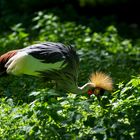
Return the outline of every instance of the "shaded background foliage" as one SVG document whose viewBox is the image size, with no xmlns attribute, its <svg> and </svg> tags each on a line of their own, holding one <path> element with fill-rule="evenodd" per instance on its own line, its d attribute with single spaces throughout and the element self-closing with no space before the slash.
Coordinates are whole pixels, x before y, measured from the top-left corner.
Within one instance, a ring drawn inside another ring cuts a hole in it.
<svg viewBox="0 0 140 140">
<path fill-rule="evenodd" d="M 79 96 L 78 94 L 64 93 L 60 96 L 57 92 L 52 89 L 53 85 L 35 77 L 27 76 L 16 77 L 11 76 L 0 78 L 0 139 L 35 139 L 39 140 L 50 139 L 64 139 L 69 140 L 73 139 L 82 140 L 87 140 L 91 139 L 96 140 L 101 140 L 132 139 L 136 140 L 140 139 L 140 129 L 139 131 L 140 117 L 140 79 L 139 75 L 140 69 L 140 54 L 139 23 L 139 19 L 137 15 L 139 14 L 139 2 L 135 0 L 70 0 L 41 0 L 11 0 L 10 2 L 7 0 L 0 0 L 0 25 L 1 29 L 0 38 L 0 55 L 12 49 L 17 49 L 22 48 L 34 43 L 48 41 L 58 41 L 66 44 L 69 43 L 75 47 L 80 58 L 79 85 L 81 85 L 88 81 L 88 78 L 91 72 L 99 70 L 108 73 L 113 77 L 114 83 L 114 90 L 111 94 L 106 92 L 106 94 L 102 97 L 100 103 L 93 95 L 89 98 L 87 95 Z"/>
<path fill-rule="evenodd" d="M 8 29 L 9 31 L 9 27 L 17 23 L 22 22 L 25 26 L 29 27 L 29 23 L 35 12 L 39 11 L 46 10 L 49 12 L 53 12 L 55 15 L 59 16 L 62 21 L 65 20 L 72 21 L 87 25 L 90 22 L 86 22 L 87 19 L 88 21 L 91 17 L 95 16 L 96 19 L 101 20 L 100 24 L 101 24 L 100 28 L 98 23 L 91 26 L 95 26 L 95 30 L 99 31 L 103 31 L 104 27 L 109 25 L 107 24 L 114 24 L 118 28 L 119 32 L 120 33 L 126 37 L 136 38 L 139 34 L 139 27 L 136 25 L 140 23 L 139 16 L 139 8 L 140 2 L 137 0 L 59 0 L 61 1 L 56 0 L 50 1 L 52 0 L 41 0 L 43 1 L 35 0 L 30 0 L 32 1 L 24 0 L 11 0 L 11 3 L 7 0 L 1 0 L 0 3 L 1 29 L 4 29 L 4 31 Z M 84 21 L 81 19 L 85 18 L 85 20 Z M 127 27 L 125 23 L 129 23 L 127 25 Z"/>
</svg>

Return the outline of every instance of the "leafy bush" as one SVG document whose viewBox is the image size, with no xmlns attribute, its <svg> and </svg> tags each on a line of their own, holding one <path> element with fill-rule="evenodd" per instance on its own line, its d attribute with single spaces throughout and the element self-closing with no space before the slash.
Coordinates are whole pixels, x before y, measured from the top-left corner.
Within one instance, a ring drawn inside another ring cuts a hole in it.
<svg viewBox="0 0 140 140">
<path fill-rule="evenodd" d="M 129 1 L 127 0 L 79 0 L 81 6 L 91 5 L 89 6 L 93 5 L 91 6 L 102 5 L 111 5 L 125 3 Z"/>
<path fill-rule="evenodd" d="M 140 134 L 139 127 L 140 119 L 140 113 L 139 109 L 140 103 L 140 99 L 138 94 L 140 89 L 140 82 L 139 78 L 133 78 L 130 82 L 125 85 L 120 83 L 116 92 L 114 92 L 112 97 L 104 95 L 100 103 L 94 96 L 88 99 L 85 95 L 80 97 L 74 94 L 68 94 L 68 97 L 48 98 L 47 102 L 41 98 L 46 95 L 42 91 L 33 93 L 29 96 L 36 96 L 41 93 L 42 95 L 29 104 L 25 103 L 21 105 L 14 103 L 12 98 L 8 99 L 1 98 L 0 113 L 1 113 L 0 120 L 1 120 L 0 137 L 2 139 L 50 139 L 98 139 L 138 139 Z"/>
<path fill-rule="evenodd" d="M 68 21 L 63 22 L 55 15 L 51 13 L 39 12 L 32 20 L 31 28 L 27 30 L 22 24 L 18 24 L 12 27 L 10 32 L 8 32 L 4 35 L 1 35 L 0 42 L 0 53 L 6 52 L 6 50 L 21 48 L 37 42 L 52 41 L 72 44 L 76 48 L 80 58 L 80 64 L 79 83 L 81 85 L 87 81 L 89 74 L 93 71 L 101 70 L 107 72 L 113 77 L 114 83 L 114 89 L 113 93 L 106 93 L 99 102 L 95 96 L 88 97 L 86 94 L 81 96 L 81 95 L 70 93 L 64 93 L 65 95 L 59 97 L 57 92 L 52 89 L 51 85 L 40 80 L 29 76 L 17 77 L 12 76 L 0 78 L 0 93 L 1 97 L 0 102 L 0 139 L 4 140 L 7 139 L 12 140 L 19 139 L 33 139 L 37 140 L 52 139 L 52 140 L 57 139 L 72 140 L 70 139 L 85 140 L 92 139 L 96 140 L 135 139 L 135 140 L 139 139 L 140 131 L 139 125 L 140 121 L 140 97 L 139 93 L 140 89 L 140 77 L 138 76 L 139 70 L 139 41 L 135 42 L 131 40 L 122 38 L 115 27 L 111 25 L 103 32 L 95 32 L 91 27 Z"/>
</svg>

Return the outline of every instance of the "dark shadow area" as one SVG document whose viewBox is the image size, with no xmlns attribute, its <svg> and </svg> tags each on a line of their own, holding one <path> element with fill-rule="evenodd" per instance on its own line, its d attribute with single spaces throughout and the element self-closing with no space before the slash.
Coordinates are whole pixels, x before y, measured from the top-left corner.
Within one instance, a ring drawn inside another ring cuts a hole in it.
<svg viewBox="0 0 140 140">
<path fill-rule="evenodd" d="M 79 24 L 79 23 L 92 28 L 94 32 L 103 32 L 105 28 L 109 26 L 110 25 L 115 25 L 115 27 L 117 27 L 119 34 L 123 37 L 128 38 L 132 38 L 134 39 L 139 38 L 140 28 L 139 26 L 140 22 L 139 14 L 140 12 L 139 5 L 140 7 L 140 2 L 137 0 L 129 0 L 122 2 L 118 1 L 113 3 L 113 2 L 109 4 L 104 1 L 104 3 L 95 4 L 97 5 L 91 4 L 86 4 L 81 6 L 79 1 L 77 0 L 76 1 L 72 0 L 73 1 L 65 0 L 61 0 L 58 2 L 57 0 L 53 1 L 49 0 L 37 1 L 39 0 L 31 1 L 18 1 L 14 0 L 10 2 L 2 0 L 0 9 L 1 23 L 2 30 L 9 30 L 9 27 L 20 22 L 26 27 L 29 28 L 29 26 L 32 22 L 31 20 L 34 15 L 37 11 L 41 11 L 45 10 L 49 13 L 53 13 L 59 17 L 62 22 L 67 21 L 73 21 Z M 95 23 L 91 25 L 94 16 L 95 18 L 93 22 Z"/>
</svg>

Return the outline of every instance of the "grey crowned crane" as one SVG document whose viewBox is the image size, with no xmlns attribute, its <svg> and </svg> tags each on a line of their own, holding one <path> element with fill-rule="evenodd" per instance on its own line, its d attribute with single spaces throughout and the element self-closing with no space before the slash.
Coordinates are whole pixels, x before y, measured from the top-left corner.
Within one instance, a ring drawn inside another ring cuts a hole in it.
<svg viewBox="0 0 140 140">
<path fill-rule="evenodd" d="M 44 42 L 46 43 L 35 44 L 22 49 L 10 51 L 4 54 L 0 57 L 0 76 L 9 75 L 7 74 L 18 75 L 22 75 L 24 74 L 39 77 L 45 78 L 46 81 L 54 81 L 59 89 L 62 89 L 66 91 L 79 94 L 82 93 L 86 93 L 90 95 L 93 94 L 97 95 L 101 95 L 103 94 L 105 90 L 110 91 L 112 90 L 112 79 L 107 75 L 101 72 L 98 72 L 91 74 L 90 81 L 81 87 L 78 87 L 77 83 L 78 75 L 79 60 L 78 56 L 72 46 L 65 46 L 64 44 L 51 42 Z"/>
</svg>

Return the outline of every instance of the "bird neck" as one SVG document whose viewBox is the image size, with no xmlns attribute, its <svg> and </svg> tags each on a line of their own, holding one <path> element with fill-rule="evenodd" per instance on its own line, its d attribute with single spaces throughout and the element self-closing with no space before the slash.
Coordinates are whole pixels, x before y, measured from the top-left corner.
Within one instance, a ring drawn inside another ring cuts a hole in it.
<svg viewBox="0 0 140 140">
<path fill-rule="evenodd" d="M 95 86 L 93 85 L 95 84 L 88 82 L 90 83 L 87 83 L 81 87 L 78 87 L 79 91 L 79 92 L 83 94 L 83 93 L 87 93 L 90 88 Z"/>
<path fill-rule="evenodd" d="M 81 87 L 75 86 L 77 85 L 74 85 L 70 84 L 72 85 L 66 84 L 60 85 L 59 83 L 59 86 L 58 85 L 57 83 L 57 87 L 59 87 L 61 87 L 61 89 L 65 90 L 65 91 L 77 94 L 83 94 L 88 93 L 89 89 L 94 86 L 93 83 L 87 83 Z M 59 88 L 57 88 L 57 89 L 58 89 Z"/>
</svg>

